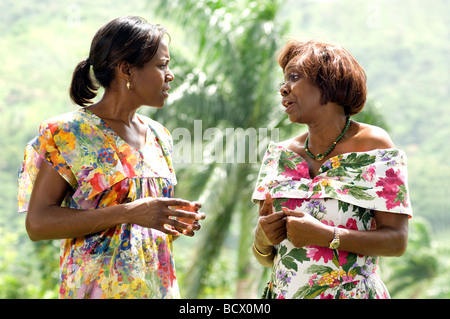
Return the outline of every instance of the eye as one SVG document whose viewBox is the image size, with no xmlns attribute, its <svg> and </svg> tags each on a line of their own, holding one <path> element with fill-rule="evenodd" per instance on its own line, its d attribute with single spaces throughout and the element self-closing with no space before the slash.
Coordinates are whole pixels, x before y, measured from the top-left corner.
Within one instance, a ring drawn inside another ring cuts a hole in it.
<svg viewBox="0 0 450 319">
<path fill-rule="evenodd" d="M 300 78 L 299 74 L 295 73 L 290 73 L 288 76 L 288 81 L 294 82 L 298 80 Z"/>
<path fill-rule="evenodd" d="M 165 60 L 158 66 L 162 69 L 166 69 L 168 67 L 169 61 L 170 60 Z"/>
</svg>

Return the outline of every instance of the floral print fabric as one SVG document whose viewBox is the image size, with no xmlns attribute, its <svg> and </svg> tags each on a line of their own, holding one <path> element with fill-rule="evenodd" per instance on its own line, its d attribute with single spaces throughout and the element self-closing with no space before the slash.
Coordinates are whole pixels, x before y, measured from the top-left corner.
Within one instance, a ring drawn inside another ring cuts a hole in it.
<svg viewBox="0 0 450 319">
<path fill-rule="evenodd" d="M 44 122 L 40 127 L 39 135 L 27 144 L 25 158 L 19 173 L 19 189 L 18 196 L 19 212 L 26 212 L 33 184 L 41 165 L 50 165 L 72 186 L 61 206 L 77 209 L 95 209 L 129 202 L 146 197 L 172 197 L 176 180 L 172 163 L 172 140 L 170 134 L 162 125 L 142 115 L 138 115 L 139 120 L 148 125 L 145 146 L 139 150 L 133 148 L 120 138 L 102 119 L 85 109 L 81 109 Z M 122 224 L 104 231 L 79 238 L 61 240 L 60 269 L 60 298 L 179 298 L 179 293 L 172 253 L 170 236 L 156 230 L 129 224 Z"/>
<path fill-rule="evenodd" d="M 279 144 L 271 142 L 262 163 L 257 184 L 251 199 L 256 203 L 265 199 L 265 195 L 269 192 L 273 198 L 275 211 L 280 211 L 282 207 L 298 211 L 308 212 L 324 224 L 341 228 L 366 231 L 376 228 L 373 210 L 394 213 L 412 215 L 407 183 L 406 157 L 402 151 L 397 149 L 374 150 L 362 153 L 348 153 L 336 156 L 324 162 L 315 178 L 310 177 L 308 166 L 304 158 Z M 278 247 L 274 260 L 271 278 L 263 294 L 264 298 L 390 298 L 389 293 L 377 273 L 378 257 L 365 256 L 345 251 L 316 246 L 296 247 L 286 238 Z"/>
</svg>

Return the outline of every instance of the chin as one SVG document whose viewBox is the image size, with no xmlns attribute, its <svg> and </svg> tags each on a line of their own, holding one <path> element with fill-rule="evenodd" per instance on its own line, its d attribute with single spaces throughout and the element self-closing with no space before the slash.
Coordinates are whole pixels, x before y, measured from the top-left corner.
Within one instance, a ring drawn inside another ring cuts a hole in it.
<svg viewBox="0 0 450 319">
<path fill-rule="evenodd" d="M 291 123 L 298 123 L 297 118 L 295 116 L 291 115 L 288 116 Z"/>
<path fill-rule="evenodd" d="M 147 106 L 159 109 L 162 109 L 165 105 L 164 101 L 163 103 L 161 103 L 155 104 L 157 103 L 150 104 L 146 104 Z"/>
</svg>

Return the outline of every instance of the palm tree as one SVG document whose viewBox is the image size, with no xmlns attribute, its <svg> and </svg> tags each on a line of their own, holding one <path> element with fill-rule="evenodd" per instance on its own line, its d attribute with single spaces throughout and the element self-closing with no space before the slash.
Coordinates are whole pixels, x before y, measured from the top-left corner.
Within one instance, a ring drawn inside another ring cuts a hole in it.
<svg viewBox="0 0 450 319">
<path fill-rule="evenodd" d="M 236 252 L 236 297 L 256 297 L 256 285 L 263 280 L 267 274 L 254 260 L 250 250 L 258 214 L 257 209 L 250 201 L 262 157 L 269 141 L 291 136 L 298 126 L 290 125 L 282 110 L 276 88 L 282 77 L 281 70 L 276 63 L 276 52 L 284 43 L 283 35 L 288 28 L 276 20 L 281 1 L 264 0 L 254 1 L 246 0 L 212 1 L 172 0 L 157 3 L 157 13 L 162 16 L 170 16 L 170 21 L 176 21 L 176 26 L 172 26 L 169 21 L 163 24 L 176 28 L 181 25 L 183 42 L 175 41 L 170 45 L 176 79 L 173 86 L 175 91 L 167 108 L 152 115 L 171 130 L 175 143 L 175 156 L 181 161 L 183 155 L 188 157 L 187 163 L 176 163 L 177 175 L 181 182 L 177 188 L 177 196 L 200 199 L 208 216 L 202 231 L 195 240 L 198 244 L 182 287 L 189 287 L 185 294 L 190 299 L 204 296 L 204 289 L 214 263 L 223 251 L 224 244 L 231 241 Z M 368 108 L 360 120 L 374 124 L 385 126 L 374 108 Z M 249 139 L 248 144 L 241 148 L 238 143 Z M 193 146 L 184 144 L 185 140 L 197 142 Z M 201 136 L 209 135 L 207 140 L 201 138 L 198 143 L 198 131 Z M 240 155 L 244 155 L 244 161 L 239 161 Z M 258 143 L 251 146 L 256 137 Z M 176 140 L 182 136 L 184 140 Z"/>
<path fill-rule="evenodd" d="M 176 165 L 178 177 L 182 182 L 177 190 L 177 195 L 189 198 L 196 197 L 203 200 L 203 208 L 207 213 L 207 220 L 200 235 L 202 239 L 196 252 L 184 284 L 188 289 L 186 296 L 192 298 L 201 297 L 205 284 L 204 278 L 208 278 L 213 262 L 217 259 L 226 240 L 230 238 L 230 224 L 239 224 L 235 247 L 237 251 L 237 287 L 246 286 L 249 281 L 255 282 L 253 265 L 250 261 L 250 251 L 257 212 L 250 200 L 258 172 L 261 158 L 271 137 L 275 127 L 283 126 L 284 117 L 278 116 L 274 109 L 280 107 L 276 92 L 276 83 L 281 80 L 282 75 L 275 62 L 275 54 L 280 45 L 280 40 L 285 27 L 274 22 L 281 1 L 239 1 L 225 1 L 159 1 L 157 13 L 168 16 L 183 27 L 187 46 L 181 46 L 173 41 L 171 51 L 174 67 L 181 66 L 173 73 L 184 81 L 173 84 L 176 90 L 170 106 L 152 116 L 169 128 L 176 139 L 177 132 L 214 132 L 208 140 L 195 144 L 192 150 L 190 163 Z M 238 147 L 238 143 L 249 139 L 246 147 Z M 237 296 L 249 297 L 237 288 Z M 177 145 L 186 150 L 181 140 Z M 190 54 L 192 47 L 198 48 Z M 200 154 L 202 160 L 196 161 Z"/>
</svg>

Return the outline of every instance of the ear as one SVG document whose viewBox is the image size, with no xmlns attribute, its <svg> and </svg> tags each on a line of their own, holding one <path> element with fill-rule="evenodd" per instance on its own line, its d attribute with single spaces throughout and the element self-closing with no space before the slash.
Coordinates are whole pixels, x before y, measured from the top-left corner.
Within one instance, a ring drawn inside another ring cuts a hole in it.
<svg viewBox="0 0 450 319">
<path fill-rule="evenodd" d="M 128 62 L 124 61 L 120 61 L 116 67 L 116 74 L 117 74 L 119 78 L 126 80 L 126 81 L 130 79 L 131 75 L 131 71 L 132 67 L 131 66 Z"/>
</svg>

